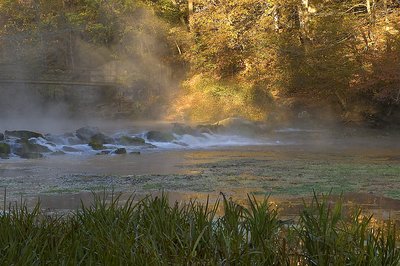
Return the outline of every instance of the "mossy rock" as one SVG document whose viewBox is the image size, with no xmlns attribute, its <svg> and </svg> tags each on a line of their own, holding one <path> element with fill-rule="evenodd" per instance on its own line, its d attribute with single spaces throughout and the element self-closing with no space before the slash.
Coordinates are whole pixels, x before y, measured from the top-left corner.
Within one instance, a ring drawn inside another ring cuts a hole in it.
<svg viewBox="0 0 400 266">
<path fill-rule="evenodd" d="M 119 138 L 118 143 L 124 145 L 136 145 L 138 146 L 143 145 L 145 144 L 145 140 L 141 138 L 137 137 L 123 136 Z"/>
<path fill-rule="evenodd" d="M 120 148 L 116 149 L 113 153 L 113 154 L 117 154 L 121 155 L 122 154 L 126 154 L 127 152 L 125 148 Z"/>
<path fill-rule="evenodd" d="M 105 149 L 105 146 L 104 148 L 103 143 L 98 142 L 94 141 L 90 141 L 88 145 L 91 147 L 92 147 L 93 150 L 101 150 Z"/>
<path fill-rule="evenodd" d="M 146 133 L 146 138 L 151 141 L 160 142 L 171 142 L 175 140 L 175 138 L 172 133 L 166 132 L 154 131 L 150 131 Z"/>
<path fill-rule="evenodd" d="M 22 158 L 40 158 L 42 157 L 41 153 L 46 153 L 51 152 L 51 150 L 45 146 L 38 144 L 29 142 L 27 139 L 22 139 L 17 142 L 18 146 L 14 149 L 14 153 Z"/>
<path fill-rule="evenodd" d="M 76 135 L 78 138 L 79 139 L 87 143 L 93 140 L 95 140 L 98 142 L 103 142 L 103 144 L 107 144 L 115 142 L 113 140 L 113 139 L 100 132 L 98 128 L 90 127 L 83 127 L 85 128 L 81 128 L 76 131 Z"/>
<path fill-rule="evenodd" d="M 7 155 L 11 153 L 11 148 L 9 144 L 5 143 L 0 143 L 0 154 L 5 154 Z"/>
<path fill-rule="evenodd" d="M 8 159 L 8 157 L 11 152 L 11 148 L 9 144 L 5 143 L 0 143 L 0 158 L 4 159 Z"/>
<path fill-rule="evenodd" d="M 88 145 L 92 147 L 95 150 L 101 150 L 106 148 L 102 145 L 109 143 L 109 142 L 104 134 L 100 133 L 100 134 L 93 135 L 90 139 L 90 141 Z"/>
<path fill-rule="evenodd" d="M 5 131 L 5 136 L 8 137 L 14 137 L 23 139 L 38 138 L 45 138 L 42 134 L 35 132 L 24 130 L 16 130 L 14 131 Z"/>
<path fill-rule="evenodd" d="M 101 133 L 97 127 L 83 127 L 76 130 L 76 136 L 80 139 L 86 142 L 89 142 L 94 135 L 101 134 Z"/>
</svg>

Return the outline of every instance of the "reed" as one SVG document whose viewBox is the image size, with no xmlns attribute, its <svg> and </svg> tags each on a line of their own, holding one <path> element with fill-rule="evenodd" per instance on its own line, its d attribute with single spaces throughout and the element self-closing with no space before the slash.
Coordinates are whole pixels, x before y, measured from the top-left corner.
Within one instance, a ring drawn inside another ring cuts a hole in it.
<svg viewBox="0 0 400 266">
<path fill-rule="evenodd" d="M 0 217 L 0 264 L 5 265 L 40 265 L 44 264 L 57 265 L 95 264 L 110 265 L 158 265 L 162 264 L 195 265 L 400 265 L 399 234 L 394 223 L 390 220 L 376 224 L 372 216 L 365 216 L 361 210 L 357 209 L 349 213 L 344 210 L 342 201 L 330 202 L 328 197 L 314 195 L 312 202 L 308 204 L 304 203 L 304 208 L 295 221 L 283 221 L 279 219 L 277 211 L 272 208 L 267 198 L 260 201 L 249 195 L 247 204 L 242 206 L 224 196 L 215 204 L 201 204 L 193 200 L 185 203 L 170 205 L 166 194 L 159 197 L 147 197 L 138 201 L 132 197 L 123 204 L 118 196 L 107 202 L 103 197 L 95 196 L 94 203 L 88 207 L 82 206 L 78 211 L 64 215 L 47 215 L 41 211 L 39 203 L 33 210 L 28 210 L 25 204 L 9 205 Z M 224 208 L 221 215 L 218 211 L 220 207 Z"/>
</svg>

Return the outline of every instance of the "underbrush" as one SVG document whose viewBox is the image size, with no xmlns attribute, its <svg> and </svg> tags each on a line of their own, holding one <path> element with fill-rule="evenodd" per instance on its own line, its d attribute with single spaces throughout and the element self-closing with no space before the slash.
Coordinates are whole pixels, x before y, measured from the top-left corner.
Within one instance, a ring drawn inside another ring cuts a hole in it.
<svg viewBox="0 0 400 266">
<path fill-rule="evenodd" d="M 0 261 L 2 265 L 40 265 L 44 264 L 69 265 L 84 264 L 119 265 L 158 265 L 162 264 L 177 265 L 400 265 L 399 234 L 393 222 L 389 221 L 376 223 L 372 216 L 365 216 L 361 210 L 345 211 L 340 200 L 335 203 L 329 201 L 328 197 L 315 196 L 310 204 L 304 203 L 304 207 L 296 220 L 280 220 L 277 210 L 272 208 L 268 200 L 259 201 L 249 195 L 247 205 L 242 206 L 223 196 L 216 204 L 203 204 L 193 201 L 170 206 L 167 196 L 147 197 L 136 202 L 133 197 L 123 204 L 118 197 L 109 202 L 97 196 L 92 205 L 62 216 L 48 215 L 42 212 L 39 205 L 32 210 L 23 205 L 9 207 L 0 215 Z"/>
</svg>

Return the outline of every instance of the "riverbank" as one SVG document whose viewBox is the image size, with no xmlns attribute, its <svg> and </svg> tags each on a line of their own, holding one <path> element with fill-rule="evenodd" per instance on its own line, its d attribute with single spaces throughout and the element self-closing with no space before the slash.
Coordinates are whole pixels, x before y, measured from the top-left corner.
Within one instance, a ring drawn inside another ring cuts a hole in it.
<svg viewBox="0 0 400 266">
<path fill-rule="evenodd" d="M 223 197 L 215 205 L 202 204 L 192 201 L 170 205 L 166 196 L 146 197 L 138 202 L 132 199 L 120 205 L 117 197 L 108 203 L 99 196 L 91 207 L 85 207 L 66 216 L 42 215 L 39 205 L 32 211 L 28 211 L 25 206 L 10 207 L 0 217 L 0 260 L 5 264 L 92 264 L 103 263 L 109 265 L 124 264 L 141 265 L 178 264 L 198 264 L 205 265 L 226 264 L 245 265 L 256 264 L 279 265 L 326 265 L 330 264 L 363 265 L 396 265 L 400 262 L 399 233 L 391 221 L 378 221 L 370 216 L 366 216 L 358 209 L 344 209 L 340 200 L 333 204 L 326 198 L 319 198 L 314 195 L 314 199 L 310 204 L 304 205 L 297 219 L 283 221 L 267 199 L 259 201 L 249 195 L 245 207 Z"/>
</svg>

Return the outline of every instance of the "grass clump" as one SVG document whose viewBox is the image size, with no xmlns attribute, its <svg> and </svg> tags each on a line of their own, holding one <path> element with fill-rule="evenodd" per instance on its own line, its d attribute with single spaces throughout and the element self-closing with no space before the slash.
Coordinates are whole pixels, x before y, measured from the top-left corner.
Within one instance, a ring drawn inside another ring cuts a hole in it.
<svg viewBox="0 0 400 266">
<path fill-rule="evenodd" d="M 341 201 L 332 204 L 327 197 L 314 197 L 313 201 L 305 206 L 296 221 L 283 221 L 279 219 L 277 210 L 273 209 L 267 199 L 260 201 L 248 195 L 248 204 L 244 206 L 238 204 L 224 196 L 214 205 L 199 203 L 193 200 L 182 204 L 170 205 L 167 196 L 147 197 L 137 202 L 132 198 L 122 204 L 117 196 L 109 202 L 97 196 L 90 207 L 83 206 L 80 210 L 63 216 L 47 215 L 41 212 L 39 205 L 29 211 L 25 205 L 10 207 L 0 215 L 0 262 L 5 265 L 73 264 L 136 265 L 158 265 L 162 264 L 195 265 L 400 265 L 399 235 L 393 222 L 383 222 L 377 225 L 371 216 L 364 216 L 360 209 L 349 214 L 344 212 Z M 219 211 L 222 205 L 223 209 L 222 215 Z"/>
</svg>

